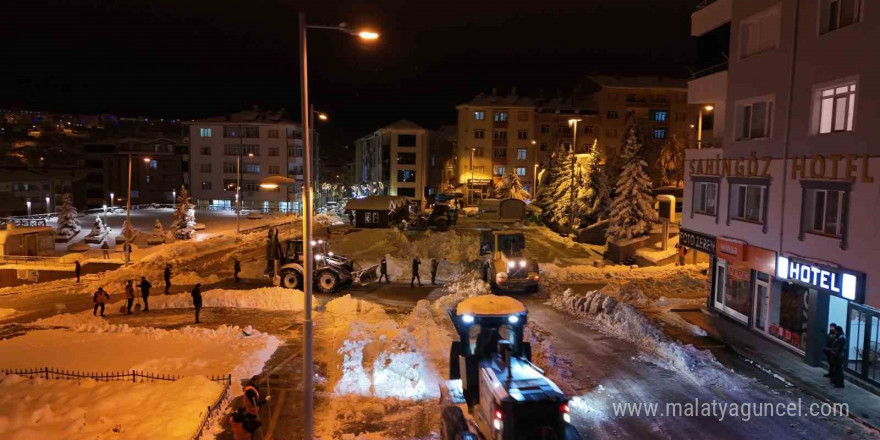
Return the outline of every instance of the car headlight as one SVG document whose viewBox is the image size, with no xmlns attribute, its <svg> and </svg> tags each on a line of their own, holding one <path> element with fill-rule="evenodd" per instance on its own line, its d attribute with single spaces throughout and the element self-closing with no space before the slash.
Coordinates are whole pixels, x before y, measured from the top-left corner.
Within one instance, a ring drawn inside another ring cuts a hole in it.
<svg viewBox="0 0 880 440">
<path fill-rule="evenodd" d="M 519 317 L 516 315 L 512 315 L 508 317 L 508 320 L 511 324 L 515 324 L 519 322 Z"/>
<path fill-rule="evenodd" d="M 519 262 L 519 266 L 522 268 L 525 268 L 527 264 L 526 260 L 522 260 Z"/>
<path fill-rule="evenodd" d="M 474 318 L 472 315 L 466 314 L 467 315 L 463 315 L 461 318 L 463 322 L 469 324 L 474 322 Z"/>
<path fill-rule="evenodd" d="M 507 263 L 507 267 L 510 268 L 514 268 L 516 264 L 514 261 L 510 261 Z"/>
</svg>

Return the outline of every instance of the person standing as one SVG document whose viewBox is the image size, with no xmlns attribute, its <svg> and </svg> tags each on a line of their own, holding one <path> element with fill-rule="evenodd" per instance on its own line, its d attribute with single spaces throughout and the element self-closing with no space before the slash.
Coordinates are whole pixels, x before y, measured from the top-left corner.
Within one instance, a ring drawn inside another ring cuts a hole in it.
<svg viewBox="0 0 880 440">
<path fill-rule="evenodd" d="M 833 356 L 832 349 L 834 342 L 837 338 L 836 329 L 836 324 L 832 322 L 829 326 L 829 330 L 826 339 L 825 346 L 823 350 L 824 353 L 829 366 L 828 373 L 824 374 L 824 377 L 828 377 L 830 378 L 833 374 L 835 361 Z"/>
<path fill-rule="evenodd" d="M 245 407 L 240 407 L 231 415 L 229 419 L 230 428 L 233 436 L 233 440 L 251 440 L 253 435 L 246 429 L 245 425 L 248 415 L 245 411 Z"/>
<path fill-rule="evenodd" d="M 848 348 L 847 339 L 841 327 L 836 325 L 835 332 L 837 335 L 832 347 L 832 353 L 834 357 L 834 370 L 831 377 L 831 382 L 835 388 L 844 388 L 844 366 L 846 361 Z"/>
<path fill-rule="evenodd" d="M 353 228 L 355 225 L 355 217 L 354 212 L 350 210 L 349 212 L 348 210 L 348 216 L 350 223 L 350 224 Z"/>
<path fill-rule="evenodd" d="M 75 262 L 75 270 L 76 282 L 80 284 L 81 270 L 81 265 L 78 259 Z"/>
<path fill-rule="evenodd" d="M 130 262 L 130 257 L 132 249 L 130 242 L 127 242 L 123 245 L 123 249 L 125 258 L 125 263 L 127 266 Z"/>
<path fill-rule="evenodd" d="M 103 259 L 108 260 L 109 260 L 109 248 L 110 250 L 109 244 L 105 241 L 103 241 L 101 247 L 103 251 Z"/>
<path fill-rule="evenodd" d="M 100 286 L 93 296 L 94 309 L 93 310 L 93 316 L 97 316 L 98 309 L 101 309 L 100 316 L 103 317 L 105 310 L 105 304 L 109 297 L 109 295 Z"/>
<path fill-rule="evenodd" d="M 247 415 L 259 421 L 260 407 L 266 404 L 271 396 L 261 397 L 260 391 L 257 385 L 260 376 L 253 376 L 248 383 L 243 389 L 244 393 L 243 397 L 245 402 L 245 408 Z M 253 433 L 253 438 L 262 438 L 262 432 L 258 427 Z"/>
<path fill-rule="evenodd" d="M 274 265 L 273 258 L 274 260 L 274 252 L 273 235 L 271 227 L 268 231 L 266 246 L 266 256 L 267 264 L 263 275 L 269 275 Z"/>
<path fill-rule="evenodd" d="M 145 277 L 142 277 L 141 281 L 139 285 L 141 292 L 142 298 L 144 302 L 144 307 L 143 311 L 148 313 L 149 309 L 148 300 L 150 292 L 150 288 L 153 286 L 148 282 Z"/>
<path fill-rule="evenodd" d="M 431 283 L 432 285 L 436 285 L 436 277 L 439 264 L 438 260 L 436 258 L 432 258 L 431 263 Z"/>
<path fill-rule="evenodd" d="M 133 280 L 129 280 L 126 284 L 125 289 L 127 303 L 126 310 L 126 314 L 131 315 L 132 313 L 132 308 L 135 296 L 134 288 L 133 284 Z"/>
<path fill-rule="evenodd" d="M 240 262 L 236 257 L 234 260 L 234 281 L 236 284 L 240 282 L 241 263 Z"/>
<path fill-rule="evenodd" d="M 383 277 L 384 277 L 386 283 L 390 282 L 388 278 L 387 271 L 387 262 L 385 257 L 383 257 L 380 262 L 380 273 L 379 282 L 381 282 Z"/>
<path fill-rule="evenodd" d="M 171 286 L 171 265 L 167 264 L 164 270 L 165 293 L 167 295 L 169 294 L 169 290 Z"/>
<path fill-rule="evenodd" d="M 192 299 L 195 310 L 195 322 L 196 324 L 200 323 L 199 316 L 200 318 L 200 313 L 202 306 L 202 296 L 200 288 L 201 288 L 201 284 L 197 283 L 191 292 Z"/>
<path fill-rule="evenodd" d="M 419 273 L 419 266 L 421 263 L 420 258 L 417 256 L 412 259 L 412 268 L 411 287 L 414 287 L 414 281 L 418 280 L 418 283 L 421 288 L 421 283 Z"/>
</svg>

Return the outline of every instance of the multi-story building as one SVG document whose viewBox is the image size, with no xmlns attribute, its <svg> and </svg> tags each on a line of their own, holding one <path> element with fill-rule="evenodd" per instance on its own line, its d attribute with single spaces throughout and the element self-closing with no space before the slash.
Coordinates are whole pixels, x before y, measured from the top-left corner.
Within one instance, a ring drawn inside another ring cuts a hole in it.
<svg viewBox="0 0 880 440">
<path fill-rule="evenodd" d="M 361 183 L 381 183 L 385 194 L 410 197 L 415 200 L 425 201 L 428 178 L 428 131 L 414 123 L 406 120 L 399 120 L 355 141 L 356 156 L 355 161 L 355 179 Z"/>
<path fill-rule="evenodd" d="M 715 148 L 688 150 L 681 243 L 710 257 L 712 274 L 708 305 L 714 310 L 779 344 L 780 349 L 800 353 L 810 365 L 818 365 L 824 358 L 825 332 L 830 322 L 842 325 L 849 339 L 847 372 L 880 383 L 880 367 L 876 359 L 880 335 L 880 270 L 875 263 L 880 242 L 875 213 L 880 194 L 879 126 L 872 121 L 880 95 L 880 66 L 868 41 L 880 41 L 880 14 L 864 14 L 864 1 L 717 0 L 692 14 L 692 34 L 710 41 L 729 41 L 729 47 L 716 48 L 730 54 L 728 66 L 715 66 L 689 83 L 690 103 L 715 107 L 714 131 L 704 139 L 716 139 Z"/>
<path fill-rule="evenodd" d="M 186 123 L 188 127 L 192 193 L 197 206 L 206 207 L 210 205 L 231 208 L 235 206 L 236 188 L 240 179 L 242 206 L 249 209 L 295 211 L 300 210 L 300 185 L 293 185 L 272 190 L 260 189 L 259 180 L 272 175 L 282 175 L 302 181 L 303 175 L 303 146 L 301 125 L 288 119 L 280 113 L 254 109 L 233 114 L 198 120 Z"/>
<path fill-rule="evenodd" d="M 429 136 L 428 159 L 428 178 L 427 182 L 428 190 L 428 195 L 435 195 L 448 189 L 456 187 L 457 180 L 455 180 L 457 164 L 455 159 L 457 148 L 457 127 L 453 125 L 447 125 L 439 128 L 431 132 Z"/>
<path fill-rule="evenodd" d="M 458 183 L 466 193 L 466 204 L 475 206 L 481 198 L 491 197 L 493 183 L 509 172 L 517 174 L 528 192 L 534 186 L 534 179 L 539 150 L 535 136 L 536 104 L 532 98 L 517 96 L 515 88 L 509 96 L 499 96 L 494 89 L 492 95 L 480 94 L 469 102 L 456 106 L 458 116 L 457 167 Z"/>
<path fill-rule="evenodd" d="M 73 197 L 73 203 L 78 206 L 83 206 L 75 189 L 75 184 L 82 179 L 83 175 L 80 169 L 68 168 L 39 169 L 7 168 L 0 170 L 0 212 L 0 216 L 34 215 L 52 213 L 62 201 L 63 194 L 70 193 Z"/>
</svg>

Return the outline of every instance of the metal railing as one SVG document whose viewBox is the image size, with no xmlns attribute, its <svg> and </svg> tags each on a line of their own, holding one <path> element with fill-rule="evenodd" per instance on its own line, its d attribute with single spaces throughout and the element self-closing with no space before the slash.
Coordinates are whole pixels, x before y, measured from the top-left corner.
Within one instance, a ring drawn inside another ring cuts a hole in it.
<svg viewBox="0 0 880 440">
<path fill-rule="evenodd" d="M 63 263 L 60 261 L 60 257 L 34 256 L 20 256 L 0 255 L 0 263 L 5 264 L 15 264 L 28 263 L 53 266 L 68 266 L 73 267 L 73 263 Z"/>
<path fill-rule="evenodd" d="M 48 215 L 44 215 L 39 217 L 34 216 L 30 217 L 18 217 L 0 218 L 0 230 L 7 229 L 9 224 L 13 224 L 18 227 L 29 227 L 46 226 L 47 219 Z"/>
<path fill-rule="evenodd" d="M 728 66 L 728 61 L 721 62 L 722 63 L 699 70 L 691 73 L 691 80 L 696 79 L 727 70 Z"/>
</svg>

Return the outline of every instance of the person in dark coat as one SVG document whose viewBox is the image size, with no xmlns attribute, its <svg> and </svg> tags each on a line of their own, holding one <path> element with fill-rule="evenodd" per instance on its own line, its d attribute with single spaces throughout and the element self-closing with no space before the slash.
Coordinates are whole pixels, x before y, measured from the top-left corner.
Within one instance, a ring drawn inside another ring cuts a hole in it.
<svg viewBox="0 0 880 440">
<path fill-rule="evenodd" d="M 164 270 L 165 293 L 165 295 L 169 294 L 169 290 L 171 286 L 171 265 L 167 264 Z"/>
<path fill-rule="evenodd" d="M 844 366 L 846 362 L 848 346 L 846 337 L 841 327 L 837 326 L 835 328 L 837 336 L 832 347 L 832 353 L 834 357 L 834 370 L 830 380 L 835 388 L 844 388 Z"/>
<path fill-rule="evenodd" d="M 350 224 L 353 228 L 355 225 L 355 216 L 353 211 L 348 211 L 348 216 L 350 223 Z"/>
<path fill-rule="evenodd" d="M 81 265 L 78 259 L 75 262 L 75 270 L 76 282 L 80 284 L 81 270 Z"/>
<path fill-rule="evenodd" d="M 127 301 L 126 308 L 126 314 L 132 314 L 132 308 L 135 296 L 133 281 L 129 280 L 126 284 L 125 288 L 126 300 Z"/>
<path fill-rule="evenodd" d="M 144 307 L 143 311 L 148 313 L 149 309 L 148 300 L 150 292 L 150 288 L 153 286 L 148 282 L 145 277 L 142 277 L 141 281 L 139 284 L 141 291 L 141 295 L 144 302 Z"/>
<path fill-rule="evenodd" d="M 274 264 L 273 260 L 275 255 L 273 237 L 273 232 L 271 228 L 268 231 L 266 246 L 266 256 L 267 264 L 264 273 L 265 275 L 269 275 L 271 270 L 273 270 Z"/>
<path fill-rule="evenodd" d="M 197 283 L 191 292 L 192 299 L 195 310 L 195 322 L 196 324 L 200 323 L 199 319 L 200 313 L 202 306 L 202 296 L 200 288 L 201 288 L 201 284 Z"/>
<path fill-rule="evenodd" d="M 99 287 L 93 296 L 94 309 L 93 310 L 93 316 L 97 316 L 98 309 L 101 309 L 100 316 L 103 317 L 105 310 L 105 303 L 109 298 L 109 294 L 106 293 L 102 287 Z"/>
<path fill-rule="evenodd" d="M 421 283 L 419 273 L 419 266 L 421 263 L 419 257 L 414 257 L 412 261 L 412 268 L 411 287 L 414 287 L 414 281 L 417 280 L 420 287 L 422 286 Z"/>
<path fill-rule="evenodd" d="M 241 271 L 241 265 L 240 261 L 236 258 L 235 260 L 234 258 L 234 281 L 236 284 L 239 283 L 240 279 L 239 275 Z"/>
<path fill-rule="evenodd" d="M 436 284 L 436 277 L 439 264 L 438 260 L 436 258 L 432 258 L 431 263 L 431 284 L 434 285 Z"/>
<path fill-rule="evenodd" d="M 387 262 L 385 257 L 383 257 L 380 263 L 380 273 L 379 282 L 381 282 L 383 277 L 385 278 L 385 282 L 388 283 L 390 282 L 387 273 Z"/>
<path fill-rule="evenodd" d="M 109 260 L 109 248 L 110 250 L 109 244 L 105 241 L 101 244 L 101 248 L 103 251 L 103 259 L 108 260 Z"/>
<path fill-rule="evenodd" d="M 829 326 L 829 330 L 826 336 L 826 342 L 823 351 L 825 355 L 829 366 L 828 373 L 824 374 L 824 377 L 831 377 L 833 373 L 834 365 L 834 360 L 832 352 L 832 348 L 835 340 L 837 339 L 836 328 L 837 327 L 835 323 L 831 323 Z"/>
</svg>

